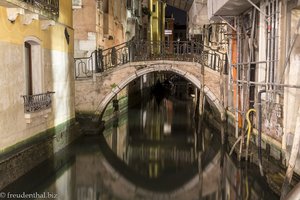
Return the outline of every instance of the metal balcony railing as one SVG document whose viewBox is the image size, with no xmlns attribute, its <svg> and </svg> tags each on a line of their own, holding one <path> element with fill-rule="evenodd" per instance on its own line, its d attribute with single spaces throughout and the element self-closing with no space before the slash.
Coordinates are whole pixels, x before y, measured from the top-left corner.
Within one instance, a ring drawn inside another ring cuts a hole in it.
<svg viewBox="0 0 300 200">
<path fill-rule="evenodd" d="M 204 47 L 201 43 L 192 41 L 159 42 L 147 41 L 138 41 L 132 40 L 104 50 L 98 49 L 93 52 L 90 57 L 75 58 L 75 79 L 86 78 L 91 78 L 94 73 L 100 73 L 130 62 L 161 60 L 169 60 L 193 62 L 197 62 L 216 71 L 220 71 L 221 67 L 225 65 L 226 55 L 208 47 Z"/>
<path fill-rule="evenodd" d="M 24 100 L 24 112 L 27 113 L 31 113 L 39 111 L 45 110 L 51 107 L 52 102 L 52 98 L 50 97 L 55 93 L 53 92 L 47 92 L 45 93 L 33 95 L 25 95 L 21 96 Z"/>
<path fill-rule="evenodd" d="M 52 15 L 53 16 L 58 17 L 59 15 L 59 0 L 19 0 L 31 5 L 44 12 L 46 12 Z"/>
</svg>

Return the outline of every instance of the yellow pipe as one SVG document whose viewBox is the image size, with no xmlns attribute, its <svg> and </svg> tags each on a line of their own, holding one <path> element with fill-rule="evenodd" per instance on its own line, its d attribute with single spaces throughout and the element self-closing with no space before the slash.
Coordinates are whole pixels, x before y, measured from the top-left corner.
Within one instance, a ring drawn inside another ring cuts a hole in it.
<svg viewBox="0 0 300 200">
<path fill-rule="evenodd" d="M 249 116 L 251 112 L 255 112 L 256 114 L 256 110 L 255 109 L 252 109 L 248 110 L 248 111 L 246 115 L 246 118 L 248 125 L 247 141 L 246 146 L 246 162 L 248 159 L 248 151 L 250 139 L 251 132 L 252 126 L 250 121 Z"/>
</svg>

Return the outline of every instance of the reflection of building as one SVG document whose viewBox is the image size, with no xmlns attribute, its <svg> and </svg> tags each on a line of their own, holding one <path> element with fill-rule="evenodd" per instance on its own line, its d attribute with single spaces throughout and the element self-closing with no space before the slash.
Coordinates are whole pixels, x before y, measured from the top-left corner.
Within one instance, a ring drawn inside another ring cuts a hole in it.
<svg viewBox="0 0 300 200">
<path fill-rule="evenodd" d="M 166 170 L 170 170 L 169 167 L 177 172 L 184 169 L 189 166 L 193 165 L 196 161 L 193 149 L 193 145 L 188 146 L 184 148 L 180 148 L 179 146 L 175 146 L 175 143 L 172 149 L 170 146 L 163 146 L 162 144 L 158 145 L 154 143 L 153 144 L 146 142 L 148 143 L 137 143 L 133 144 L 129 143 L 128 152 L 129 152 L 128 165 L 136 169 L 145 176 L 152 178 L 157 178 L 161 176 Z"/>
</svg>

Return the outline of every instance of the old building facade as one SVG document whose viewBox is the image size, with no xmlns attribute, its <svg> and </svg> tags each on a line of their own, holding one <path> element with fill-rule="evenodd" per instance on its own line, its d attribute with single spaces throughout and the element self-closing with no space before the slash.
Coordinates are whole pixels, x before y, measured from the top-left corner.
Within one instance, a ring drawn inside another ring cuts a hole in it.
<svg viewBox="0 0 300 200">
<path fill-rule="evenodd" d="M 4 174 L 9 170 L 14 171 L 13 175 L 6 177 L 1 176 L 0 187 L 2 187 L 23 174 L 38 163 L 45 159 L 65 146 L 75 138 L 75 135 L 70 135 L 69 130 L 75 126 L 74 91 L 73 44 L 73 33 L 72 4 L 71 0 L 61 1 L 57 0 L 40 2 L 32 1 L 8 0 L 0 2 L 0 48 L 1 66 L 2 72 L 0 76 L 0 86 L 2 93 L 0 100 L 0 145 L 1 157 L 0 166 Z M 35 162 L 29 162 L 32 158 Z"/>
<path fill-rule="evenodd" d="M 92 52 L 98 49 L 106 49 L 125 42 L 131 39 L 135 36 L 139 37 L 141 29 L 141 1 L 133 0 L 118 0 L 114 1 L 104 0 L 73 0 L 73 10 L 74 28 L 75 32 L 74 36 L 75 42 L 75 57 L 83 57 L 90 56 Z"/>
<path fill-rule="evenodd" d="M 216 1 L 208 0 L 204 6 L 208 8 L 198 14 L 206 16 L 210 23 L 199 21 L 197 30 L 190 30 L 190 34 L 199 34 L 203 39 L 205 44 L 218 49 L 224 49 L 228 63 L 222 71 L 222 76 L 226 82 L 221 84 L 220 87 L 224 95 L 223 104 L 228 110 L 228 116 L 231 118 L 236 130 L 235 137 L 240 136 L 247 125 L 246 120 L 246 114 L 252 108 L 256 109 L 256 114 L 253 115 L 254 133 L 262 132 L 262 146 L 272 156 L 288 165 L 289 160 L 293 143 L 298 140 L 293 140 L 300 131 L 299 110 L 299 86 L 300 80 L 299 67 L 299 40 L 298 36 L 299 28 L 299 1 L 270 0 L 252 1 Z M 300 168 L 297 164 L 296 170 L 299 174 Z M 263 117 L 258 117 L 260 112 Z"/>
</svg>

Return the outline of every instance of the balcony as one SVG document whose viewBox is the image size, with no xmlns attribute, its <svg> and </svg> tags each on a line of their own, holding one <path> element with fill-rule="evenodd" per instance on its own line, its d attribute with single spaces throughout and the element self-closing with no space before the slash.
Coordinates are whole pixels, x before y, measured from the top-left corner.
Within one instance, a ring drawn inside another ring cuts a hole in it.
<svg viewBox="0 0 300 200">
<path fill-rule="evenodd" d="M 0 6 L 1 6 L 9 8 L 20 8 L 25 10 L 24 14 L 25 13 L 37 14 L 43 19 L 57 19 L 59 15 L 59 0 L 3 0 L 5 1 L 0 1 Z"/>
<path fill-rule="evenodd" d="M 51 112 L 52 98 L 51 98 L 54 93 L 55 92 L 46 92 L 48 93 L 44 93 L 35 95 L 24 95 L 22 96 L 24 101 L 24 105 L 25 119 L 27 124 L 30 124 L 34 118 L 38 119 L 42 117 L 47 118 L 49 113 Z"/>
<path fill-rule="evenodd" d="M 207 0 L 208 14 L 209 19 L 214 19 L 214 16 L 237 16 L 239 15 L 251 7 L 252 7 L 251 3 L 250 3 L 246 0 Z M 250 1 L 256 4 L 261 0 L 252 0 Z"/>
<path fill-rule="evenodd" d="M 48 93 L 44 93 L 35 95 L 24 95 L 22 96 L 24 101 L 24 112 L 27 113 L 32 113 L 48 109 L 51 107 L 52 101 L 51 96 L 55 93 L 53 92 L 46 92 Z"/>
</svg>

